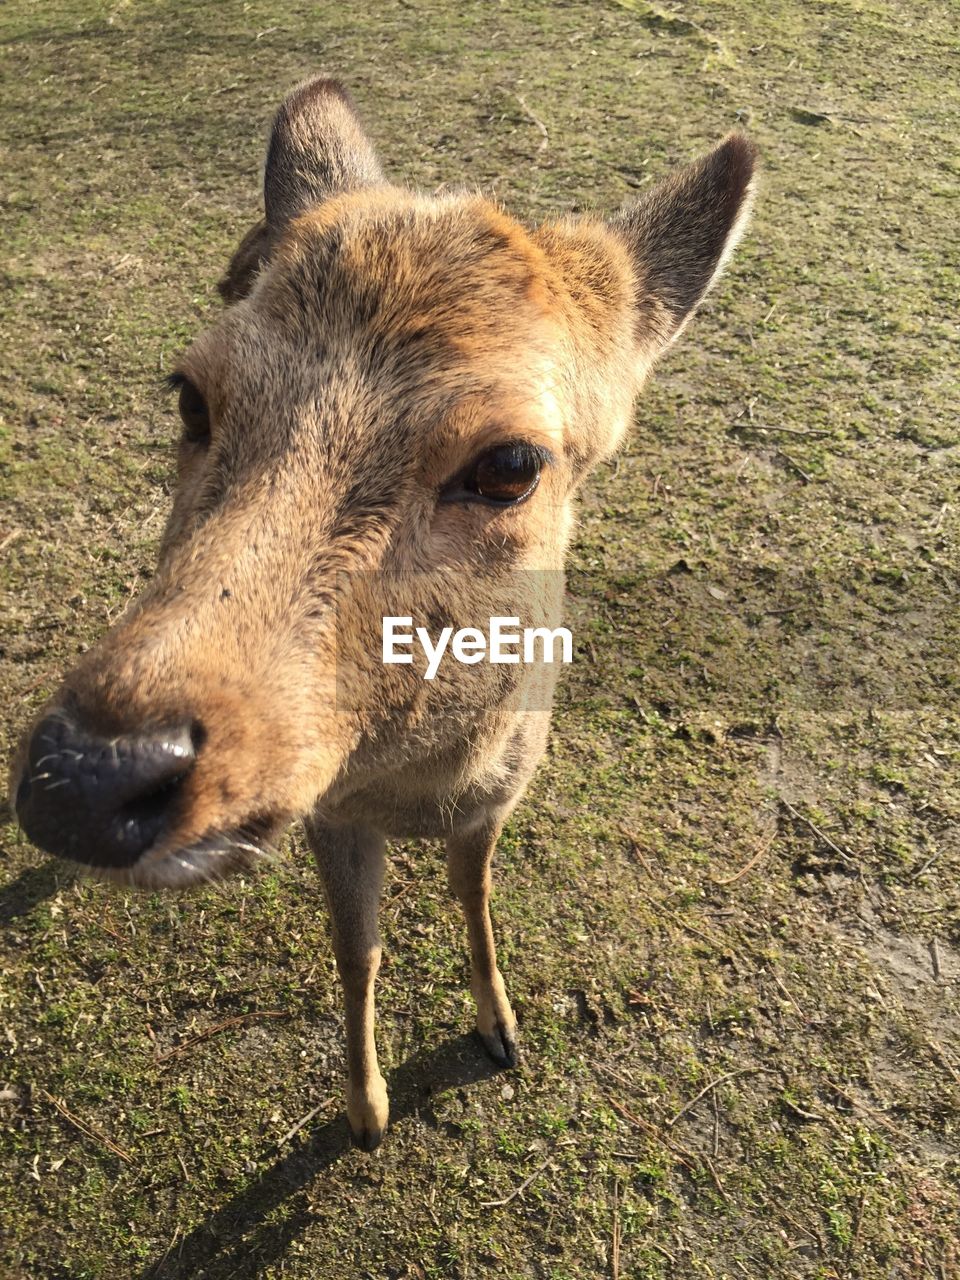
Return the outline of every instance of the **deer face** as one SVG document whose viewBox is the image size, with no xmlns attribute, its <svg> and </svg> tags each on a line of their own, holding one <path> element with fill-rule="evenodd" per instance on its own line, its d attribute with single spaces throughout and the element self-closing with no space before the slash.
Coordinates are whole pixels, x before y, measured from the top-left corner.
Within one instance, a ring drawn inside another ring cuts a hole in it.
<svg viewBox="0 0 960 1280">
<path fill-rule="evenodd" d="M 447 750 L 481 739 L 490 720 L 515 710 L 533 673 L 464 666 L 429 684 L 415 667 L 383 667 L 380 645 L 381 618 L 393 614 L 461 628 L 498 614 L 556 622 L 558 578 L 569 531 L 571 497 L 591 465 L 616 448 L 644 374 L 707 290 L 744 217 L 752 166 L 750 145 L 735 137 L 614 222 L 562 222 L 530 231 L 475 196 L 421 197 L 387 185 L 341 89 L 322 79 L 300 88 L 282 107 L 271 138 L 265 181 L 266 220 L 242 244 L 221 289 L 230 304 L 217 325 L 184 354 L 172 378 L 183 420 L 178 486 L 155 577 L 139 600 L 71 674 L 26 737 L 13 770 L 15 808 L 28 835 L 43 848 L 137 884 L 180 886 L 249 862 L 261 844 L 336 788 L 342 795 L 384 773 L 427 767 Z"/>
</svg>

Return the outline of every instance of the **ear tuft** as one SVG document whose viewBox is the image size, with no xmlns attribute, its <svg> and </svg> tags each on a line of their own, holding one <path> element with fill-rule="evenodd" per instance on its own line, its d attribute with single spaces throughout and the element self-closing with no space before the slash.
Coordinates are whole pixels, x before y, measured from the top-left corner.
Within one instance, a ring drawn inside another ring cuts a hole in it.
<svg viewBox="0 0 960 1280">
<path fill-rule="evenodd" d="M 720 274 L 747 224 L 751 203 L 758 148 L 742 134 L 732 133 L 710 153 L 668 177 L 638 202 L 617 216 L 610 227 L 626 244 L 635 268 L 637 284 L 638 335 L 641 345 L 656 353 L 675 339 Z"/>
<path fill-rule="evenodd" d="M 267 222 L 275 234 L 292 219 L 336 194 L 384 182 L 383 172 L 373 148 L 363 130 L 350 97 L 340 82 L 322 75 L 302 83 L 288 95 L 276 115 L 269 142 L 264 175 L 264 197 Z"/>
</svg>

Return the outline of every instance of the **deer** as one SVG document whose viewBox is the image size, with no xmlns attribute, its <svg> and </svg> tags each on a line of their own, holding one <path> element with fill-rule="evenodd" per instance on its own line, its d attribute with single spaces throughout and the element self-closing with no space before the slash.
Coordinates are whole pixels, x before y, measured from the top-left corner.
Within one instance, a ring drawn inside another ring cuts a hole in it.
<svg viewBox="0 0 960 1280">
<path fill-rule="evenodd" d="M 169 378 L 182 422 L 173 497 L 153 577 L 117 621 L 68 674 L 24 735 L 10 770 L 12 806 L 27 837 L 40 849 L 117 883 L 151 889 L 182 889 L 256 867 L 291 823 L 302 822 L 323 883 L 345 1010 L 347 1119 L 356 1145 L 372 1151 L 384 1138 L 390 1107 L 374 1041 L 374 986 L 382 954 L 377 921 L 388 839 L 443 839 L 449 888 L 465 913 L 478 1038 L 497 1066 L 517 1063 L 517 1024 L 498 965 L 490 912 L 491 866 L 497 840 L 544 753 L 558 666 L 547 662 L 508 666 L 444 661 L 428 682 L 419 662 L 384 664 L 380 628 L 389 615 L 459 628 L 493 616 L 555 622 L 563 608 L 563 571 L 581 482 L 624 440 L 644 380 L 717 280 L 746 225 L 755 185 L 756 147 L 738 131 L 610 215 L 568 214 L 531 226 L 472 189 L 420 193 L 388 180 L 349 94 L 337 80 L 318 75 L 291 90 L 272 121 L 263 179 L 263 216 L 244 237 L 218 287 L 225 304 L 215 323 L 182 354 Z"/>
</svg>

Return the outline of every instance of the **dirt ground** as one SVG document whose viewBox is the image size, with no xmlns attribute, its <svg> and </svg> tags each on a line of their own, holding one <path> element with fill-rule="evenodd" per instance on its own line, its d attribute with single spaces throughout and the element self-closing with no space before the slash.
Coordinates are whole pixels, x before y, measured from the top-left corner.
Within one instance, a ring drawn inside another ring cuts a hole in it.
<svg viewBox="0 0 960 1280">
<path fill-rule="evenodd" d="M 171 488 L 175 409 L 158 386 L 176 353 L 218 308 L 213 283 L 256 210 L 265 125 L 283 90 L 314 69 L 336 72 L 352 87 L 392 172 L 424 188 L 466 180 L 528 215 L 618 205 L 737 125 L 761 144 L 765 176 L 753 226 L 730 272 L 651 384 L 624 452 L 586 491 L 569 583 L 578 657 L 563 683 L 550 753 L 501 845 L 495 901 L 504 972 L 521 1021 L 522 1067 L 497 1074 L 473 1039 L 461 920 L 446 891 L 437 847 L 394 847 L 382 916 L 386 958 L 379 985 L 379 1041 L 395 1107 L 390 1138 L 373 1158 L 350 1149 L 342 1106 L 343 1043 L 339 1000 L 320 889 L 298 834 L 272 872 L 187 897 L 124 896 L 39 857 L 7 819 L 0 833 L 1 1276 L 50 1280 L 621 1278 L 955 1280 L 960 1274 L 960 793 L 958 385 L 955 372 L 959 247 L 957 7 L 872 0 L 654 5 L 635 0 L 504 5 L 393 0 L 377 4 L 7 2 L 0 11 L 3 46 L 0 431 L 3 753 L 78 653 L 93 642 L 148 577 Z"/>
</svg>

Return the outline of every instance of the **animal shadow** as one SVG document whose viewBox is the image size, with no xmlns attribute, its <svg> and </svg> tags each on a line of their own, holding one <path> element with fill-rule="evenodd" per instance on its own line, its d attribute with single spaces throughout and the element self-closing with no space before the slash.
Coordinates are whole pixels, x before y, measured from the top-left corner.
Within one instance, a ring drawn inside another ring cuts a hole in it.
<svg viewBox="0 0 960 1280">
<path fill-rule="evenodd" d="M 63 886 L 72 883 L 75 877 L 54 859 L 37 866 L 27 868 L 0 890 L 0 926 L 6 925 L 29 912 L 43 900 L 54 895 Z"/>
<path fill-rule="evenodd" d="M 263 1269 L 279 1258 L 317 1215 L 308 1207 L 306 1190 L 317 1175 L 332 1166 L 350 1149 L 349 1130 L 343 1113 L 314 1131 L 300 1147 L 282 1157 L 143 1270 L 136 1280 L 194 1280 L 201 1275 L 207 1280 L 243 1280 L 262 1274 Z M 461 1034 L 435 1049 L 421 1051 L 390 1074 L 391 1127 L 410 1115 L 432 1113 L 432 1099 L 448 1090 L 465 1086 L 497 1074 L 498 1068 L 488 1059 L 474 1037 Z M 278 1222 L 264 1222 L 281 1204 L 294 1199 L 293 1209 Z"/>
</svg>

